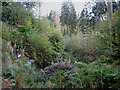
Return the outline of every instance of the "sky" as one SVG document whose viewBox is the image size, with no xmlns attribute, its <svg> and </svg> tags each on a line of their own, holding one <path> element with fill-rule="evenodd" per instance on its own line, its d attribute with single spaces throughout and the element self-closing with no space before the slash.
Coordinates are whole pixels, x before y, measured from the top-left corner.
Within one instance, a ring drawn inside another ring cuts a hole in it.
<svg viewBox="0 0 120 90">
<path fill-rule="evenodd" d="M 54 11 L 56 11 L 59 15 L 61 11 L 62 3 L 65 1 L 69 1 L 67 0 L 35 0 L 33 1 L 38 1 L 42 2 L 41 5 L 40 16 L 45 16 L 49 15 L 49 14 L 51 10 Z M 92 1 L 90 0 L 70 0 L 73 2 L 75 10 L 76 10 L 77 14 L 77 15 L 83 10 L 85 3 L 85 2 Z M 102 1 L 104 0 L 99 0 Z M 116 1 L 118 0 L 114 0 Z M 35 12 L 37 13 L 39 12 Z M 38 15 L 39 14 L 37 14 L 37 15 Z"/>
<path fill-rule="evenodd" d="M 49 15 L 49 14 L 51 10 L 55 11 L 59 14 L 60 14 L 61 10 L 62 3 L 67 0 L 42 0 L 41 9 L 41 13 L 40 11 L 41 16 L 44 16 Z M 76 11 L 78 15 L 79 11 L 80 13 L 81 11 L 84 7 L 85 1 L 89 1 L 87 0 L 72 0 L 73 3 Z"/>
</svg>

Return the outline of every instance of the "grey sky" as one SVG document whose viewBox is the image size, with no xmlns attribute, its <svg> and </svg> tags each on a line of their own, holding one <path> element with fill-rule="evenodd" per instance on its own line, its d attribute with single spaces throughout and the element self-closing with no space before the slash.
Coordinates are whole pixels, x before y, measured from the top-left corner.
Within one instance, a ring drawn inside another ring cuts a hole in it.
<svg viewBox="0 0 120 90">
<path fill-rule="evenodd" d="M 59 14 L 60 14 L 62 3 L 65 1 L 69 1 L 67 0 L 35 0 L 33 1 L 38 1 L 42 2 L 41 5 L 40 16 L 45 16 L 49 14 L 51 10 L 55 11 Z M 70 0 L 73 2 L 75 9 L 77 13 L 77 14 L 81 12 L 83 9 L 86 1 L 87 2 L 92 0 Z M 38 12 L 37 13 L 36 11 L 37 15 L 39 15 Z M 114 0 L 116 1 L 118 0 Z"/>
<path fill-rule="evenodd" d="M 45 15 L 50 14 L 48 13 L 52 10 L 58 12 L 56 13 L 60 13 L 61 8 L 63 1 L 66 1 L 64 0 L 42 0 L 41 9 L 41 16 L 47 16 Z M 77 13 L 80 12 L 81 12 L 81 11 L 84 7 L 85 1 L 89 1 L 87 0 L 72 0 L 73 3 L 76 11 Z"/>
</svg>

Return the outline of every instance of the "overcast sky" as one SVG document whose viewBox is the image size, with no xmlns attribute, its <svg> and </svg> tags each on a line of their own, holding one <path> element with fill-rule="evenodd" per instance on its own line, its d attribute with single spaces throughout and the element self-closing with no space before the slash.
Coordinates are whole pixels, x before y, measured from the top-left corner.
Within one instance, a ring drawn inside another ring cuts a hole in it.
<svg viewBox="0 0 120 90">
<path fill-rule="evenodd" d="M 46 16 L 48 13 L 49 15 L 49 13 L 51 10 L 56 11 L 59 15 L 61 11 L 60 12 L 62 4 L 64 1 L 67 1 L 65 0 L 42 0 L 41 9 L 41 16 Z M 72 0 L 73 3 L 76 11 L 77 13 L 80 12 L 81 12 L 81 11 L 84 7 L 85 1 L 89 1 L 87 0 Z"/>
<path fill-rule="evenodd" d="M 33 1 L 38 1 L 42 2 L 41 5 L 41 10 L 40 15 L 43 16 L 49 15 L 49 14 L 51 10 L 54 11 L 56 11 L 59 15 L 61 11 L 62 2 L 63 3 L 65 1 L 69 1 L 67 0 L 35 0 Z M 70 0 L 73 2 L 75 9 L 77 13 L 77 14 L 81 12 L 83 9 L 86 1 L 87 2 L 92 0 Z M 100 0 L 102 1 L 104 0 Z M 118 0 L 114 0 L 116 1 Z M 35 12 L 37 13 L 39 12 Z M 37 15 L 38 15 L 39 14 L 37 14 Z"/>
</svg>

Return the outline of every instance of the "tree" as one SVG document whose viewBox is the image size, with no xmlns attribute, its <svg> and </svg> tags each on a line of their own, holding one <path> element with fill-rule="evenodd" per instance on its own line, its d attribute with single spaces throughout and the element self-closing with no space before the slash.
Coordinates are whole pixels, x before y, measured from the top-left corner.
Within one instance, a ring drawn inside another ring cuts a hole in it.
<svg viewBox="0 0 120 90">
<path fill-rule="evenodd" d="M 90 13 L 90 18 L 91 16 L 90 22 L 91 26 L 95 26 L 93 27 L 95 31 L 97 30 L 97 26 L 98 20 L 102 20 L 104 16 L 105 13 L 107 13 L 107 4 L 105 0 L 93 0 L 93 2 L 92 3 L 88 2 L 87 7 L 88 5 L 90 9 L 92 9 Z M 113 9 L 113 13 L 116 8 L 117 10 L 117 2 L 116 4 L 115 0 L 112 0 L 113 8 L 112 6 Z M 92 6 L 92 7 L 91 8 L 91 6 Z"/>
<path fill-rule="evenodd" d="M 112 1 L 111 0 L 107 0 L 108 8 L 108 12 L 109 24 L 110 37 L 112 41 L 114 38 L 113 32 L 114 33 L 112 29 L 113 25 L 113 14 Z M 112 42 L 111 40 L 111 52 L 113 48 Z"/>
<path fill-rule="evenodd" d="M 61 25 L 59 17 L 59 14 L 56 12 L 51 10 L 51 12 L 49 14 L 48 19 L 51 20 L 54 25 L 54 27 L 56 27 L 59 31 L 60 29 L 60 25 Z"/>
<path fill-rule="evenodd" d="M 22 24 L 26 21 L 24 20 L 31 20 L 29 19 L 33 18 L 33 14 L 30 7 L 27 3 L 17 2 L 6 2 L 2 3 L 3 8 L 2 6 L 2 21 L 8 22 L 10 24 L 15 25 L 16 23 L 18 24 Z"/>
<path fill-rule="evenodd" d="M 40 9 L 41 5 L 39 1 L 38 5 L 39 9 L 39 30 L 40 28 Z"/>
<path fill-rule="evenodd" d="M 63 26 L 66 25 L 67 25 L 67 35 L 68 33 L 68 16 L 69 8 L 67 3 L 69 2 L 64 2 L 62 5 L 61 12 L 60 21 Z"/>
<path fill-rule="evenodd" d="M 84 8 L 81 13 L 79 20 L 79 24 L 80 30 L 84 33 L 86 33 L 86 29 L 88 29 L 89 25 L 89 17 L 87 8 Z"/>
<path fill-rule="evenodd" d="M 57 12 L 56 14 L 56 12 L 51 10 L 49 14 L 48 19 L 50 19 L 53 23 L 56 28 L 55 21 Z"/>
<path fill-rule="evenodd" d="M 98 20 L 102 19 L 103 18 L 102 14 L 103 16 L 107 11 L 107 6 L 104 0 L 97 0 L 95 3 L 97 4 L 92 7 L 92 11 L 91 14 L 93 14 L 92 20 L 94 20 L 94 26 L 95 32 L 97 30 L 97 26 Z"/>
<path fill-rule="evenodd" d="M 70 5 L 71 3 L 71 10 L 69 15 L 70 15 L 69 21 L 70 29 L 70 37 L 72 32 L 73 34 L 73 32 L 76 27 L 77 21 L 76 13 L 73 3 L 71 1 Z"/>
<path fill-rule="evenodd" d="M 60 21 L 63 26 L 66 25 L 67 27 L 67 36 L 68 34 L 68 29 L 70 26 L 70 35 L 72 33 L 72 29 L 73 31 L 76 27 L 77 21 L 76 17 L 76 13 L 73 3 L 70 1 L 66 2 L 63 2 L 62 6 L 61 11 Z"/>
</svg>

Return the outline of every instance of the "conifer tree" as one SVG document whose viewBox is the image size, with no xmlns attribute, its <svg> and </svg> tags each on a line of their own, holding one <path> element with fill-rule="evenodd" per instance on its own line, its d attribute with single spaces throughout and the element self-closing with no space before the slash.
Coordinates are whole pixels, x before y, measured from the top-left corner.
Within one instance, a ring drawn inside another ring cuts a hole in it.
<svg viewBox="0 0 120 90">
<path fill-rule="evenodd" d="M 68 2 L 63 2 L 61 10 L 60 22 L 61 22 L 63 26 L 66 25 L 67 27 L 67 34 L 68 36 L 68 32 L 70 32 L 70 35 L 76 27 L 77 21 L 76 17 L 77 19 L 76 14 L 76 12 L 73 4 L 72 1 L 69 0 Z M 69 31 L 68 31 L 68 30 L 69 30 Z"/>
</svg>

